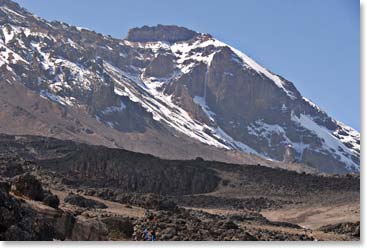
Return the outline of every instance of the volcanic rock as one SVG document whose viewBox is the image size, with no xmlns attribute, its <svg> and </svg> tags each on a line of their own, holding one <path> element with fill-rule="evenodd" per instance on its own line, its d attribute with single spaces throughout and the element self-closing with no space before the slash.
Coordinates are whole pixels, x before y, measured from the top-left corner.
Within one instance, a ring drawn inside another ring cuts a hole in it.
<svg viewBox="0 0 367 248">
<path fill-rule="evenodd" d="M 28 173 L 27 174 L 18 176 L 15 178 L 13 183 L 14 191 L 17 194 L 23 195 L 30 198 L 30 199 L 38 201 L 42 201 L 44 198 L 44 191 L 40 182 L 36 177 Z"/>
<path fill-rule="evenodd" d="M 186 28 L 173 25 L 159 25 L 151 27 L 149 26 L 144 26 L 140 28 L 134 28 L 129 30 L 128 34 L 126 39 L 131 41 L 140 42 L 163 41 L 173 43 L 179 41 L 183 41 L 191 39 L 199 35 L 197 32 L 190 30 Z"/>
</svg>

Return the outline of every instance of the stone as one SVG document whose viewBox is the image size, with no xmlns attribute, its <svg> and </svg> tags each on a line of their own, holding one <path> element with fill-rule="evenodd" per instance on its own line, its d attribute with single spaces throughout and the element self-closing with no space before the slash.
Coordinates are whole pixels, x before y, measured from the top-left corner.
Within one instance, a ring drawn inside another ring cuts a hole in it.
<svg viewBox="0 0 367 248">
<path fill-rule="evenodd" d="M 49 206 L 56 209 L 58 208 L 60 203 L 59 198 L 55 195 L 54 195 L 49 192 L 48 191 L 45 195 L 45 196 L 43 200 L 44 203 Z"/>
<path fill-rule="evenodd" d="M 125 238 L 131 238 L 134 232 L 134 227 L 130 219 L 129 218 L 115 217 L 110 217 L 102 220 L 107 226 L 110 232 L 117 231 L 122 234 Z"/>
<path fill-rule="evenodd" d="M 71 193 L 66 197 L 65 197 L 64 201 L 67 203 L 78 206 L 84 208 L 102 208 L 100 209 L 107 208 L 107 207 L 104 203 L 100 202 L 90 199 L 83 197 L 83 196 Z"/>
<path fill-rule="evenodd" d="M 15 193 L 28 197 L 33 200 L 40 201 L 42 201 L 44 197 L 44 191 L 40 182 L 36 178 L 36 177 L 28 173 L 27 174 L 18 176 L 15 178 L 13 184 Z"/>
</svg>

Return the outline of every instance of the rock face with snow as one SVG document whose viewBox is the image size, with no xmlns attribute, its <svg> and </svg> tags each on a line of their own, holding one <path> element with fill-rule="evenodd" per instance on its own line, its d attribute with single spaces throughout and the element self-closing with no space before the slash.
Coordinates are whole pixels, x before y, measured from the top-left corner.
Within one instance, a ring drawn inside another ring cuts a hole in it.
<svg viewBox="0 0 367 248">
<path fill-rule="evenodd" d="M 114 146 L 151 153 L 165 157 L 165 151 L 170 152 L 170 158 L 191 158 L 201 154 L 194 153 L 200 151 L 205 158 L 216 159 L 220 156 L 225 157 L 230 153 L 247 154 L 268 161 L 284 161 L 302 163 L 323 172 L 338 173 L 359 172 L 360 136 L 357 131 L 333 119 L 309 100 L 303 97 L 291 82 L 269 71 L 241 52 L 207 34 L 202 34 L 178 26 L 163 26 L 135 28 L 130 30 L 126 39 L 116 39 L 84 29 L 57 22 L 48 22 L 31 14 L 14 3 L 7 0 L 1 0 L 0 5 L 0 92 L 3 96 L 0 120 L 3 132 L 25 133 L 31 122 L 44 126 L 43 134 L 62 138 L 69 137 L 86 142 Z M 23 94 L 22 105 L 13 101 L 21 99 L 9 98 L 10 92 L 15 95 Z M 150 149 L 141 148 L 142 143 Z M 16 114 L 9 115 L 10 110 Z"/>
</svg>

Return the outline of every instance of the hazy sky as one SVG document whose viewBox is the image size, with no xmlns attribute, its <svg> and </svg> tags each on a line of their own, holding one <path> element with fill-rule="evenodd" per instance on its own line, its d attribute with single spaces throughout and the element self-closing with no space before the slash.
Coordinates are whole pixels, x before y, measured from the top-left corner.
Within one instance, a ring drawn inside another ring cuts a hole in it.
<svg viewBox="0 0 367 248">
<path fill-rule="evenodd" d="M 16 0 L 21 5 L 35 14 L 48 20 L 60 20 L 74 25 L 88 28 L 118 38 L 125 37 L 129 28 L 145 25 L 166 24 L 174 24 L 187 27 L 200 32 L 209 33 L 220 40 L 237 48 L 245 53 L 270 70 L 293 82 L 303 95 L 316 103 L 333 117 L 360 130 L 360 86 L 359 41 L 359 0 L 213 0 L 209 1 L 189 0 L 182 1 L 166 0 L 136 0 L 132 1 L 122 0 L 36 0 Z"/>
</svg>

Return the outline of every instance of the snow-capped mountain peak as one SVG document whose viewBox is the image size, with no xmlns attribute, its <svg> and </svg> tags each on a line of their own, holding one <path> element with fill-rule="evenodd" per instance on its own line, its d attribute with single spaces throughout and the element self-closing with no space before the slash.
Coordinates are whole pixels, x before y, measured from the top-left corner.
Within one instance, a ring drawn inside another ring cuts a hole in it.
<svg viewBox="0 0 367 248">
<path fill-rule="evenodd" d="M 240 51 L 206 34 L 199 33 L 182 27 L 160 25 L 153 27 L 146 27 L 131 29 L 126 39 L 118 39 L 58 22 L 48 22 L 27 12 L 16 4 L 6 0 L 1 0 L 0 5 L 0 58 L 1 82 L 11 84 L 18 82 L 30 90 L 70 111 L 80 111 L 87 114 L 103 125 L 122 133 L 138 133 L 142 137 L 149 130 L 159 133 L 171 133 L 173 137 L 182 136 L 195 142 L 225 150 L 252 154 L 268 160 L 281 161 L 285 159 L 285 153 L 291 149 L 293 156 L 292 162 L 297 161 L 326 172 L 338 172 L 359 171 L 360 136 L 357 131 L 331 118 L 307 98 L 302 97 L 292 83 L 271 72 Z"/>
</svg>

